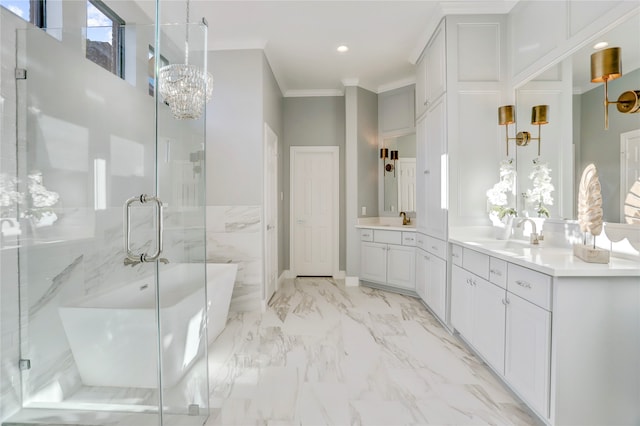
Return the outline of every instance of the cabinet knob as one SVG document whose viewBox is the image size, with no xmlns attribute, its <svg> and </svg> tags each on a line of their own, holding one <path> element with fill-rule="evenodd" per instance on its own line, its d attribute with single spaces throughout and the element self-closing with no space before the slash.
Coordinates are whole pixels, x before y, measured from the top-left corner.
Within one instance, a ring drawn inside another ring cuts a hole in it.
<svg viewBox="0 0 640 426">
<path fill-rule="evenodd" d="M 531 289 L 531 284 L 525 281 L 519 280 L 518 281 L 517 279 L 516 284 L 524 288 Z"/>
<path fill-rule="evenodd" d="M 490 273 L 491 273 L 497 276 L 502 276 L 502 275 L 501 271 L 493 269 L 490 269 Z"/>
<path fill-rule="evenodd" d="M 426 175 L 430 174 L 430 171 L 429 170 L 425 170 L 424 173 Z"/>
</svg>

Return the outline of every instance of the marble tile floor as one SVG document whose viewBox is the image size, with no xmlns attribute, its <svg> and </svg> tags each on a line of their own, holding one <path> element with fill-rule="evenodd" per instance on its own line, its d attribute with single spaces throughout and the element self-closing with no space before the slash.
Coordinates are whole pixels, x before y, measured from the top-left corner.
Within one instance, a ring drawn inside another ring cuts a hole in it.
<svg viewBox="0 0 640 426">
<path fill-rule="evenodd" d="M 225 330 L 209 349 L 211 415 L 206 425 L 495 425 L 534 425 L 541 424 L 501 383 L 478 358 L 440 325 L 417 299 L 365 287 L 345 287 L 341 281 L 325 278 L 300 278 L 286 281 L 274 296 L 266 312 L 231 313 Z"/>
</svg>

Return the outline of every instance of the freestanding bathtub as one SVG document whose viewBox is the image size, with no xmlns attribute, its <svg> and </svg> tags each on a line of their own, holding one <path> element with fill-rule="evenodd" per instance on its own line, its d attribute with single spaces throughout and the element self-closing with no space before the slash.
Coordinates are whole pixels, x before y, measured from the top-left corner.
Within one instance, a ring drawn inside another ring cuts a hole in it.
<svg viewBox="0 0 640 426">
<path fill-rule="evenodd" d="M 157 333 L 155 305 L 155 281 L 153 276 L 115 288 L 103 294 L 92 295 L 58 309 L 69 344 L 83 383 L 89 386 L 105 386 L 151 388 L 157 387 Z M 205 307 L 204 294 L 204 269 L 202 264 L 160 265 L 160 298 L 162 335 L 163 387 L 168 388 L 176 384 L 203 352 L 203 324 Z M 237 264 L 206 264 L 208 344 L 212 342 L 225 327 L 237 269 Z"/>
</svg>

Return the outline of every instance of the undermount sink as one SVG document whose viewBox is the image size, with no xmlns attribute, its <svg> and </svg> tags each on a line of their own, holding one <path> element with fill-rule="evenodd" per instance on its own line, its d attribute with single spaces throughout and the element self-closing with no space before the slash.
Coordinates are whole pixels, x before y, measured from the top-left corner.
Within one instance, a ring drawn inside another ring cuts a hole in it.
<svg viewBox="0 0 640 426">
<path fill-rule="evenodd" d="M 540 248 L 542 245 L 536 245 L 532 244 L 527 241 L 519 240 L 492 240 L 478 243 L 479 246 L 484 247 L 490 249 L 512 249 L 535 248 Z"/>
</svg>

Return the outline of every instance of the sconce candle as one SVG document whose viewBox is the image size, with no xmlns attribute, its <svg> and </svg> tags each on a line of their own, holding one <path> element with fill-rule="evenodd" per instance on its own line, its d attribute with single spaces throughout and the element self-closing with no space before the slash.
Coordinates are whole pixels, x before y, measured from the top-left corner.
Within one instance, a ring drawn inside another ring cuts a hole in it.
<svg viewBox="0 0 640 426">
<path fill-rule="evenodd" d="M 498 108 L 498 124 L 506 126 L 506 135 L 505 139 L 506 143 L 506 155 L 509 156 L 509 140 L 515 140 L 517 146 L 526 146 L 533 140 L 538 140 L 538 156 L 540 156 L 541 130 L 541 125 L 548 124 L 547 117 L 548 105 L 539 105 L 532 107 L 531 124 L 538 126 L 538 137 L 535 138 L 531 137 L 531 133 L 526 131 L 518 132 L 515 138 L 509 138 L 508 126 L 515 123 L 514 116 L 514 105 L 506 105 Z"/>
<path fill-rule="evenodd" d="M 604 82 L 605 94 L 604 98 L 605 116 L 605 129 L 608 129 L 609 122 L 608 115 L 608 110 L 609 104 L 616 104 L 619 112 L 626 113 L 635 113 L 640 112 L 639 91 L 634 90 L 625 92 L 620 95 L 617 101 L 608 101 L 608 81 L 613 80 L 622 76 L 621 52 L 621 48 L 617 47 L 605 49 L 596 52 L 591 55 L 591 82 L 596 83 Z"/>
<path fill-rule="evenodd" d="M 390 153 L 390 160 L 394 161 L 393 162 L 393 164 L 394 178 L 396 175 L 396 161 L 399 159 L 398 150 L 392 150 Z"/>
<path fill-rule="evenodd" d="M 389 149 L 387 148 L 381 148 L 380 151 L 380 157 L 383 161 L 383 175 L 386 174 L 386 168 L 385 170 L 386 162 L 386 158 L 390 157 L 389 156 Z"/>
</svg>

